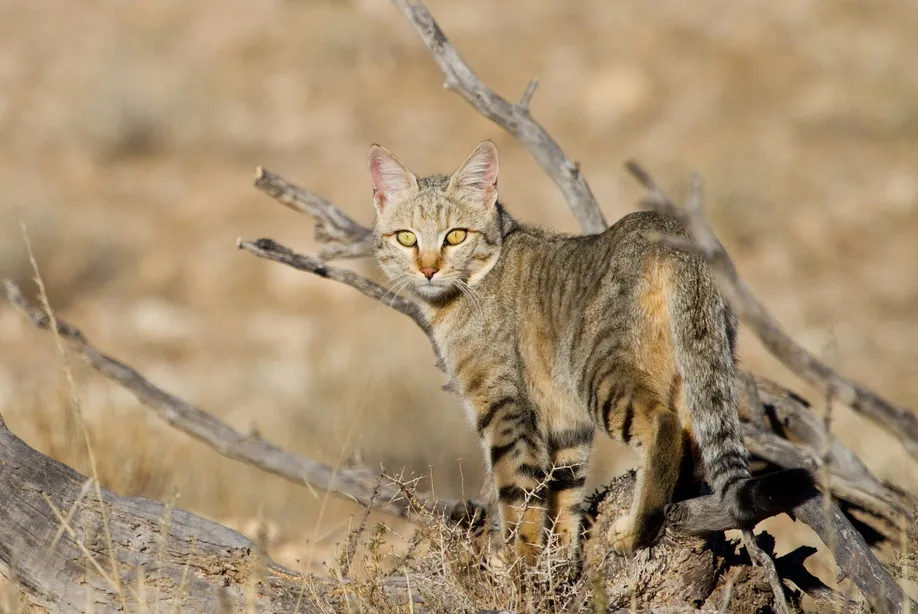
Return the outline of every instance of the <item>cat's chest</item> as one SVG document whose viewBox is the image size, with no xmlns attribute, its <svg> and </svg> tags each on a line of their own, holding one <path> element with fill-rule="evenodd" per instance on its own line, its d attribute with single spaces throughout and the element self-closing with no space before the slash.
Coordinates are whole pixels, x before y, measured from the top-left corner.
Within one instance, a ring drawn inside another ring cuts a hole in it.
<svg viewBox="0 0 918 614">
<path fill-rule="evenodd" d="M 515 354 L 515 347 L 519 334 L 519 323 L 502 310 L 478 304 L 469 303 L 446 312 L 439 312 L 430 318 L 433 339 L 451 371 L 458 375 L 458 367 L 473 363 L 485 368 L 493 363 L 506 361 L 508 357 Z"/>
</svg>

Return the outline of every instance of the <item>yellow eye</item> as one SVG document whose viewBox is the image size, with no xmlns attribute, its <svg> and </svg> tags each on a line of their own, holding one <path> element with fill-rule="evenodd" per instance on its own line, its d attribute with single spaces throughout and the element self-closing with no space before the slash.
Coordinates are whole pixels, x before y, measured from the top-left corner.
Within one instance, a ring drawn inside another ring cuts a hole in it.
<svg viewBox="0 0 918 614">
<path fill-rule="evenodd" d="M 467 231 L 464 229 L 452 229 L 446 236 L 446 243 L 454 246 L 462 243 L 467 237 Z"/>
<path fill-rule="evenodd" d="M 396 238 L 398 242 L 402 245 L 406 247 L 412 247 L 417 244 L 417 239 L 414 233 L 404 230 L 396 232 Z"/>
</svg>

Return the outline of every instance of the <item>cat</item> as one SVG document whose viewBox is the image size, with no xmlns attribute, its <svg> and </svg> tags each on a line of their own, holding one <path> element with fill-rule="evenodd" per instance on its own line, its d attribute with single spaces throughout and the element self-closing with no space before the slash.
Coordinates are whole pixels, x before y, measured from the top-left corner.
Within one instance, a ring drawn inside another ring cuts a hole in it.
<svg viewBox="0 0 918 614">
<path fill-rule="evenodd" d="M 436 346 L 462 397 L 470 422 L 480 437 L 495 490 L 503 538 L 528 562 L 537 558 L 549 527 L 562 544 L 576 547 L 581 533 L 585 480 L 596 428 L 643 451 L 630 513 L 612 523 L 608 539 L 615 552 L 626 554 L 655 543 L 663 531 L 665 507 L 670 503 L 686 458 L 699 457 L 709 484 L 741 525 L 754 523 L 763 505 L 788 509 L 809 491 L 809 473 L 791 469 L 785 481 L 751 479 L 739 422 L 734 384 L 737 319 L 717 288 L 711 271 L 701 256 L 654 241 L 650 233 L 689 237 L 677 220 L 649 210 L 630 213 L 599 235 L 567 236 L 519 223 L 498 203 L 498 154 L 493 142 L 480 143 L 454 174 L 418 178 L 385 147 L 372 145 L 368 158 L 376 217 L 374 232 L 376 261 L 397 289 L 405 288 L 422 304 Z"/>
</svg>

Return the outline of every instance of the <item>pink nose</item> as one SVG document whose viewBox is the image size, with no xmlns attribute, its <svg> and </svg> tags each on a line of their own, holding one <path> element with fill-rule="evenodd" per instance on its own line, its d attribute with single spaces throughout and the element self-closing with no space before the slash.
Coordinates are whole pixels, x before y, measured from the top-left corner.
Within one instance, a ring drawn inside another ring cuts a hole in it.
<svg viewBox="0 0 918 614">
<path fill-rule="evenodd" d="M 420 268 L 420 272 L 425 275 L 425 277 L 429 280 L 437 273 L 438 269 L 430 267 L 424 267 Z"/>
</svg>

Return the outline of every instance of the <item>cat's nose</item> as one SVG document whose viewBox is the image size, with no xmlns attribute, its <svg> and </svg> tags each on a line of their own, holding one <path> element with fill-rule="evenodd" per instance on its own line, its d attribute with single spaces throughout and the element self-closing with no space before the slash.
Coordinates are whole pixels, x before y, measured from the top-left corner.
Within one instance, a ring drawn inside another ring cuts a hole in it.
<svg viewBox="0 0 918 614">
<path fill-rule="evenodd" d="M 438 269 L 431 267 L 420 267 L 420 272 L 425 275 L 425 277 L 429 280 L 437 273 Z"/>
</svg>

